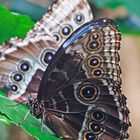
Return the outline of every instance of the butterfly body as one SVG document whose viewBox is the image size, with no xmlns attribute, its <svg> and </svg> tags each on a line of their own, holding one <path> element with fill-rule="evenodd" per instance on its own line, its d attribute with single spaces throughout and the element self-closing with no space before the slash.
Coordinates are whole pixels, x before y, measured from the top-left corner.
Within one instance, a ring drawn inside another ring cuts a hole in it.
<svg viewBox="0 0 140 140">
<path fill-rule="evenodd" d="M 82 26 L 73 33 L 61 46 L 53 58 L 52 62 L 50 64 L 44 74 L 40 85 L 38 95 L 36 100 L 32 105 L 31 110 L 32 114 L 38 118 L 42 118 L 43 122 L 54 131 L 57 136 L 64 139 L 79 140 L 91 140 L 89 139 L 98 140 L 122 140 L 127 137 L 127 130 L 129 125 L 130 125 L 128 116 L 129 112 L 126 106 L 126 99 L 122 93 L 121 88 L 121 77 L 120 79 L 121 70 L 119 64 L 119 56 L 118 52 L 120 48 L 121 35 L 116 25 L 112 20 L 108 18 L 104 18 L 96 21 L 89 22 Z"/>
</svg>

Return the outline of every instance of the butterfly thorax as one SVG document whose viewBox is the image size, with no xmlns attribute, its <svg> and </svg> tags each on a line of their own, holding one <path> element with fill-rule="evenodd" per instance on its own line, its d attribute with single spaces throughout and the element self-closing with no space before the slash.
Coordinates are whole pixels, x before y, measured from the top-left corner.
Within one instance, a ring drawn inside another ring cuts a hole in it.
<svg viewBox="0 0 140 140">
<path fill-rule="evenodd" d="M 35 116 L 37 118 L 42 118 L 44 110 L 44 103 L 42 102 L 40 102 L 36 99 L 35 98 L 32 102 L 31 104 L 30 102 L 30 110 L 31 114 Z"/>
</svg>

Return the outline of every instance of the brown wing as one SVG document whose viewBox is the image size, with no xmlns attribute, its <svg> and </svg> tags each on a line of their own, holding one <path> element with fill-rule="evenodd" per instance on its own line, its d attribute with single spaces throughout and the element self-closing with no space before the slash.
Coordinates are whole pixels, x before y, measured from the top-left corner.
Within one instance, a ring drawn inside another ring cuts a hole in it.
<svg viewBox="0 0 140 140">
<path fill-rule="evenodd" d="M 121 80 L 120 76 L 121 72 L 119 64 L 119 54 L 121 35 L 116 25 L 112 20 L 108 18 L 104 18 L 99 20 L 90 22 L 84 25 L 74 32 L 62 45 L 54 57 L 53 60 L 47 69 L 44 75 L 40 85 L 39 92 L 37 98 L 40 103 L 44 102 L 45 106 L 45 120 L 43 116 L 44 122 L 55 132 L 58 137 L 62 137 L 64 139 L 70 138 L 74 140 L 82 140 L 97 139 L 101 140 L 106 139 L 110 140 L 123 139 L 127 137 L 127 131 L 129 124 L 128 116 L 129 112 L 126 106 L 126 99 L 122 93 L 121 88 Z M 48 120 L 48 116 L 50 116 L 52 123 Z"/>
<path fill-rule="evenodd" d="M 14 44 L 12 44 L 8 47 L 4 46 L 1 48 L 0 69 L 0 87 L 6 89 L 8 93 L 8 97 L 12 99 L 17 100 L 21 102 L 28 99 L 26 98 L 29 96 L 29 92 L 33 94 L 35 93 L 35 98 L 37 93 L 40 81 L 43 74 L 43 73 L 48 65 L 50 60 L 58 48 L 59 47 L 57 45 L 49 35 L 45 37 L 36 37 L 34 40 L 27 43 L 26 41 L 20 42 L 23 45 L 18 46 Z M 36 88 L 33 87 L 37 86 L 36 87 Z M 34 81 L 33 79 L 34 76 Z"/>
<path fill-rule="evenodd" d="M 68 36 L 79 27 L 85 23 L 91 21 L 93 18 L 92 13 L 90 9 L 89 4 L 87 0 L 73 0 L 75 1 L 69 0 L 56 0 L 50 7 L 48 13 L 46 13 L 40 21 L 36 23 L 33 29 L 28 33 L 28 37 L 34 37 L 34 36 L 47 33 L 52 34 L 53 37 L 54 35 L 54 39 L 57 41 L 58 45 L 61 45 Z"/>
</svg>

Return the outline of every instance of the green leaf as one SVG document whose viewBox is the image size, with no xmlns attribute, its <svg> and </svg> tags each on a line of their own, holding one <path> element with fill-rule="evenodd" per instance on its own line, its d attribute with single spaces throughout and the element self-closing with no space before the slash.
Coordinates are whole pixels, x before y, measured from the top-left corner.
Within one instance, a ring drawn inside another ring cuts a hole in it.
<svg viewBox="0 0 140 140">
<path fill-rule="evenodd" d="M 0 112 L 0 122 L 1 122 L 8 125 L 9 124 L 13 123 L 12 122 L 8 117 Z"/>
<path fill-rule="evenodd" d="M 32 20 L 36 21 L 40 20 L 40 19 L 44 13 L 45 14 L 47 11 L 47 7 L 49 4 L 48 0 L 43 0 L 39 1 L 35 0 L 0 0 L 0 3 L 6 6 L 7 6 L 10 11 L 15 11 L 13 12 L 24 14 L 30 16 Z M 42 7 L 41 5 L 42 1 L 43 2 L 42 6 L 43 5 Z M 39 4 L 36 4 L 37 3 Z"/>
<path fill-rule="evenodd" d="M 125 2 L 124 4 L 125 0 L 91 0 L 93 4 L 95 4 L 97 7 L 102 8 L 108 8 L 106 7 L 113 8 L 117 8 L 117 7 L 125 4 Z"/>
<path fill-rule="evenodd" d="M 1 5 L 0 6 L 0 28 L 1 26 L 0 35 L 0 44 L 1 44 L 5 41 L 11 39 L 9 38 L 17 36 L 22 38 L 26 36 L 26 34 L 29 30 L 30 29 L 33 27 L 34 23 L 28 16 L 24 15 L 14 14 L 10 12 L 5 8 Z"/>
<path fill-rule="evenodd" d="M 26 106 L 19 104 L 3 96 L 4 95 L 5 95 L 4 89 L 3 91 L 1 88 L 0 93 L 0 109 L 1 113 L 6 115 L 12 122 L 18 126 L 22 127 L 27 133 L 36 138 L 39 140 L 47 139 L 50 140 L 59 140 L 61 139 L 57 138 L 53 135 L 54 133 L 48 128 L 44 124 L 43 128 L 43 132 L 41 134 L 41 121 L 33 116 L 31 114 L 27 115 L 26 119 L 24 119 L 26 115 L 29 110 Z"/>
<path fill-rule="evenodd" d="M 118 18 L 115 20 L 117 23 L 119 27 L 119 28 L 123 34 L 139 35 L 140 35 L 140 18 L 133 16 L 128 16 L 130 17 L 122 18 Z"/>
</svg>

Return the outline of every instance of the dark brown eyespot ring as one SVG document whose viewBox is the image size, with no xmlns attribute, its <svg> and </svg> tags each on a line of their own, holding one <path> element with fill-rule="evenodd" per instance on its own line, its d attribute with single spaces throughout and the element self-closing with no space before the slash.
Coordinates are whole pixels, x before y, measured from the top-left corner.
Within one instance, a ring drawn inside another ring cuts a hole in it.
<svg viewBox="0 0 140 140">
<path fill-rule="evenodd" d="M 99 62 L 101 62 L 101 58 L 97 56 L 92 56 L 88 58 L 86 64 L 87 62 L 87 66 L 91 68 L 99 67 L 101 63 Z"/>
<path fill-rule="evenodd" d="M 85 19 L 83 14 L 81 13 L 77 13 L 76 15 L 75 13 L 74 20 L 75 22 L 80 25 L 81 24 L 83 23 Z"/>
<path fill-rule="evenodd" d="M 12 81 L 18 83 L 20 83 L 24 81 L 25 79 L 24 75 L 21 73 L 17 71 L 17 72 L 12 73 L 11 78 Z"/>
<path fill-rule="evenodd" d="M 102 111 L 98 109 L 96 110 L 92 110 L 90 113 L 90 117 L 94 119 L 95 121 L 100 122 L 104 121 L 106 117 L 105 113 Z"/>
<path fill-rule="evenodd" d="M 94 32 L 92 35 L 92 39 L 95 40 L 99 39 L 100 38 L 100 34 L 98 32 Z"/>
<path fill-rule="evenodd" d="M 91 132 L 95 134 L 99 134 L 99 133 L 103 132 L 103 128 L 102 124 L 95 122 L 90 122 L 89 121 L 88 126 Z"/>
<path fill-rule="evenodd" d="M 25 60 L 21 61 L 18 65 L 18 68 L 21 72 L 26 73 L 30 72 L 31 70 L 31 66 L 29 62 Z"/>
<path fill-rule="evenodd" d="M 104 76 L 105 72 L 102 68 L 97 68 L 95 70 L 94 68 L 91 72 L 91 75 L 96 78 L 99 78 Z"/>
<path fill-rule="evenodd" d="M 85 132 L 84 135 L 84 140 L 97 140 L 97 135 L 94 134 L 89 131 L 90 132 Z"/>
<path fill-rule="evenodd" d="M 52 50 L 46 49 L 45 51 L 44 49 L 42 56 L 41 57 L 41 61 L 44 66 L 48 66 L 48 65 L 51 61 L 53 57 L 55 52 Z"/>
<path fill-rule="evenodd" d="M 14 83 L 15 84 L 10 84 L 10 89 L 11 93 L 15 95 L 19 92 L 20 88 L 19 85 Z"/>
<path fill-rule="evenodd" d="M 82 100 L 89 101 L 93 101 L 97 98 L 98 94 L 99 91 L 97 87 L 91 84 L 85 84 L 81 85 L 78 89 L 78 92 L 79 96 Z"/>
<path fill-rule="evenodd" d="M 97 40 L 90 42 L 89 42 L 87 46 L 87 50 L 90 52 L 99 50 L 101 46 L 100 45 L 99 41 L 95 41 Z"/>
<path fill-rule="evenodd" d="M 73 29 L 71 25 L 65 25 L 60 29 L 60 33 L 62 37 L 67 38 L 73 31 Z"/>
<path fill-rule="evenodd" d="M 61 37 L 58 33 L 54 33 L 53 36 L 55 40 L 59 43 L 61 42 Z"/>
</svg>

